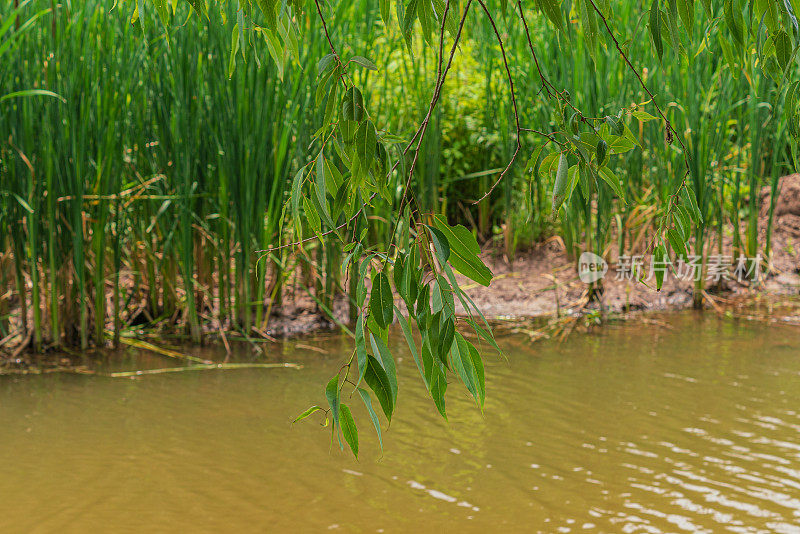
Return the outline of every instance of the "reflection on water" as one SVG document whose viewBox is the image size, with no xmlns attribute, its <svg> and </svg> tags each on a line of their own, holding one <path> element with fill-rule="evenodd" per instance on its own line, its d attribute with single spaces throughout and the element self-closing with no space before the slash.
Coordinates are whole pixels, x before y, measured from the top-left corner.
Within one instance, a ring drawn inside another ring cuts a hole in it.
<svg viewBox="0 0 800 534">
<path fill-rule="evenodd" d="M 338 367 L 346 350 L 346 339 L 320 341 L 325 355 L 286 343 L 265 358 L 304 363 L 304 370 L 262 369 L 189 373 L 120 380 L 81 376 L 0 377 L 0 532 L 172 531 L 199 532 L 299 531 L 394 532 L 412 530 L 420 532 L 800 532 L 800 332 L 787 327 L 743 324 L 690 314 L 667 316 L 673 330 L 629 324 L 571 337 L 568 342 L 531 344 L 524 338 L 505 338 L 509 362 L 490 359 L 487 365 L 487 401 L 482 415 L 464 389 L 448 388 L 449 424 L 442 421 L 424 391 L 412 360 L 397 346 L 401 387 L 399 405 L 381 455 L 368 418 L 358 402 L 351 402 L 361 429 L 361 460 L 330 447 L 327 431 L 314 422 L 291 426 L 291 418 L 311 403 L 321 402 L 323 385 Z M 142 365 L 142 359 L 124 362 L 124 366 Z M 146 365 L 163 365 L 150 357 Z"/>
</svg>

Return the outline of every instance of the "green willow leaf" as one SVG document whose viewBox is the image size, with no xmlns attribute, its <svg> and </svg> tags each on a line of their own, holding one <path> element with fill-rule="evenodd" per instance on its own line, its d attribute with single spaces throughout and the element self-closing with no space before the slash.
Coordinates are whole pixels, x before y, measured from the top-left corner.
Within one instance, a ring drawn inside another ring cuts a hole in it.
<svg viewBox="0 0 800 534">
<path fill-rule="evenodd" d="M 197 14 L 202 19 L 203 17 L 208 18 L 208 15 L 205 0 L 187 0 Z"/>
<path fill-rule="evenodd" d="M 455 324 L 453 316 L 448 317 L 444 317 L 440 320 L 439 335 L 439 341 L 437 345 L 438 357 L 444 362 L 447 354 L 450 350 L 453 344 L 455 332 Z"/>
<path fill-rule="evenodd" d="M 395 260 L 393 268 L 393 276 L 395 287 L 398 293 L 404 301 L 408 301 L 408 286 L 404 279 L 406 274 L 405 264 L 406 258 L 402 253 L 399 253 Z"/>
<path fill-rule="evenodd" d="M 411 329 L 408 321 L 401 313 L 397 306 L 395 309 L 397 314 L 398 320 L 412 356 L 426 386 L 428 386 L 427 378 L 425 374 Z"/>
<path fill-rule="evenodd" d="M 579 0 L 581 7 L 580 12 L 584 39 L 591 57 L 596 62 L 595 57 L 597 53 L 598 41 L 598 29 L 596 13 L 592 2 L 598 0 Z"/>
<path fill-rule="evenodd" d="M 317 234 L 321 234 L 321 222 L 320 217 L 315 207 L 313 207 L 313 203 L 308 201 L 308 197 L 302 196 L 303 210 L 307 221 L 312 230 Z"/>
<path fill-rule="evenodd" d="M 793 51 L 793 48 L 791 40 L 789 36 L 785 30 L 780 30 L 774 37 L 777 60 L 782 70 L 785 70 L 791 59 Z"/>
<path fill-rule="evenodd" d="M 326 387 L 325 394 L 330 407 L 333 420 L 335 426 L 339 424 L 339 413 L 340 401 L 338 383 L 340 375 L 338 374 L 330 380 Z"/>
<path fill-rule="evenodd" d="M 367 384 L 375 395 L 388 421 L 391 421 L 394 407 L 392 392 L 388 377 L 385 371 L 379 362 L 371 355 L 368 357 L 367 368 L 364 379 Z"/>
<path fill-rule="evenodd" d="M 328 191 L 326 181 L 326 162 L 323 154 L 320 153 L 317 158 L 316 173 L 315 188 L 318 204 L 326 215 L 329 214 L 327 197 Z"/>
<path fill-rule="evenodd" d="M 377 147 L 377 138 L 375 128 L 371 120 L 366 120 L 361 123 L 356 134 L 356 143 L 357 151 L 362 171 L 366 174 L 373 165 L 375 160 L 375 155 Z"/>
<path fill-rule="evenodd" d="M 431 38 L 434 28 L 434 19 L 433 8 L 430 0 L 417 0 L 417 15 L 420 22 L 423 37 L 426 43 L 433 45 Z"/>
<path fill-rule="evenodd" d="M 349 61 L 357 64 L 369 70 L 376 71 L 378 70 L 377 66 L 373 62 L 366 58 L 362 56 L 353 56 Z"/>
<path fill-rule="evenodd" d="M 391 391 L 393 404 L 396 404 L 397 395 L 398 389 L 396 368 L 394 360 L 384 340 L 379 337 L 377 339 L 374 335 L 370 334 L 370 341 L 373 352 L 379 356 L 381 365 L 386 373 Z"/>
<path fill-rule="evenodd" d="M 357 388 L 363 378 L 367 367 L 367 359 L 366 344 L 364 326 L 364 316 L 360 314 L 359 315 L 356 322 L 355 335 L 355 348 L 357 359 L 357 363 L 359 371 L 359 375 L 357 383 Z"/>
<path fill-rule="evenodd" d="M 240 42 L 239 44 L 238 25 L 235 25 L 232 31 L 231 42 L 231 51 L 228 64 L 228 77 L 231 78 L 235 70 L 236 64 L 236 56 L 239 50 Z"/>
<path fill-rule="evenodd" d="M 447 417 L 445 407 L 445 394 L 447 386 L 446 378 L 443 371 L 439 367 L 438 365 L 434 364 L 431 377 L 430 390 L 431 396 L 437 409 L 446 421 Z"/>
<path fill-rule="evenodd" d="M 617 196 L 625 203 L 625 198 L 624 191 L 620 182 L 619 178 L 607 167 L 603 167 L 599 169 L 599 174 L 602 180 L 606 182 L 612 189 Z"/>
<path fill-rule="evenodd" d="M 744 44 L 744 33 L 741 21 L 741 13 L 738 12 L 738 1 L 736 6 L 732 0 L 724 0 L 723 5 L 726 24 L 740 52 L 743 50 Z"/>
<path fill-rule="evenodd" d="M 650 10 L 649 27 L 651 36 L 659 61 L 662 61 L 663 55 L 663 44 L 661 36 L 661 19 L 659 7 L 659 0 L 653 0 Z"/>
<path fill-rule="evenodd" d="M 379 272 L 374 278 L 371 292 L 369 305 L 372 318 L 380 328 L 385 329 L 392 323 L 393 317 L 393 298 L 391 289 L 387 275 L 383 272 Z"/>
<path fill-rule="evenodd" d="M 460 333 L 456 333 L 455 343 L 452 345 L 451 352 L 454 368 L 475 400 L 479 407 L 483 408 L 485 397 L 485 389 L 483 368 L 483 364 L 477 351 L 473 345 L 463 337 Z"/>
<path fill-rule="evenodd" d="M 372 405 L 372 402 L 368 391 L 362 388 L 357 388 L 359 394 L 365 406 L 376 431 L 381 449 L 383 452 L 382 433 L 378 417 Z"/>
<path fill-rule="evenodd" d="M 418 0 L 410 0 L 406 7 L 402 22 L 402 32 L 408 49 L 411 50 L 411 41 L 414 22 L 417 17 L 417 10 Z"/>
<path fill-rule="evenodd" d="M 677 4 L 679 16 L 684 26 L 685 33 L 691 40 L 694 26 L 694 0 L 677 0 Z"/>
<path fill-rule="evenodd" d="M 335 64 L 336 56 L 331 53 L 324 56 L 319 60 L 318 65 L 318 73 L 321 74 L 325 72 L 330 67 Z"/>
<path fill-rule="evenodd" d="M 276 7 L 278 4 L 277 0 L 256 0 L 257 4 L 264 15 L 267 23 L 267 27 L 273 30 L 277 28 L 277 18 Z M 204 0 L 197 0 L 202 1 Z"/>
<path fill-rule="evenodd" d="M 343 120 L 350 121 L 361 122 L 364 117 L 364 107 L 363 96 L 360 90 L 356 87 L 352 87 L 346 91 L 342 101 L 341 110 Z"/>
<path fill-rule="evenodd" d="M 561 8 L 560 2 L 557 0 L 536 0 L 539 7 L 558 30 L 564 31 L 563 14 Z"/>
<path fill-rule="evenodd" d="M 324 409 L 319 406 L 315 405 L 309 408 L 296 417 L 292 422 L 293 424 L 306 418 L 312 414 L 318 411 L 322 411 Z"/>
<path fill-rule="evenodd" d="M 663 266 L 668 257 L 666 249 L 662 243 L 659 243 L 656 247 L 653 254 L 653 262 L 659 268 L 656 268 L 654 273 L 656 278 L 656 287 L 657 291 L 660 291 L 662 287 L 666 270 Z"/>
<path fill-rule="evenodd" d="M 359 447 L 357 428 L 348 405 L 343 403 L 341 406 L 341 427 L 343 435 L 351 450 L 356 458 L 358 457 Z"/>
<path fill-rule="evenodd" d="M 485 397 L 486 393 L 485 384 L 485 374 L 483 362 L 477 349 L 473 344 L 467 341 L 467 345 L 469 356 L 472 361 L 472 363 L 476 376 L 476 385 L 478 389 L 481 407 L 485 404 Z"/>
<path fill-rule="evenodd" d="M 450 245 L 446 236 L 438 229 L 428 225 L 426 227 L 430 232 L 435 251 L 440 262 L 442 264 L 446 263 L 449 259 L 451 250 L 450 249 Z"/>
<path fill-rule="evenodd" d="M 602 165 L 605 161 L 606 156 L 608 151 L 608 146 L 605 140 L 600 139 L 597 144 L 595 149 L 596 161 L 598 166 Z"/>
<path fill-rule="evenodd" d="M 462 225 L 449 226 L 443 215 L 437 215 L 434 219 L 435 227 L 445 235 L 450 246 L 451 253 L 449 258 L 449 262 L 455 270 L 482 285 L 488 286 L 492 278 L 492 273 L 479 257 L 480 247 L 472 233 Z"/>
<path fill-rule="evenodd" d="M 566 154 L 562 152 L 559 158 L 554 185 L 552 201 L 552 215 L 556 214 L 563 203 L 567 196 L 569 180 L 568 179 L 568 174 L 569 166 Z"/>
<path fill-rule="evenodd" d="M 671 247 L 678 257 L 682 258 L 686 258 L 686 246 L 682 236 L 675 228 L 670 228 L 667 232 L 667 237 Z"/>
<path fill-rule="evenodd" d="M 170 8 L 167 4 L 166 0 L 153 0 L 154 5 L 155 4 L 158 15 L 164 27 L 167 27 L 169 23 L 169 12 Z"/>
</svg>

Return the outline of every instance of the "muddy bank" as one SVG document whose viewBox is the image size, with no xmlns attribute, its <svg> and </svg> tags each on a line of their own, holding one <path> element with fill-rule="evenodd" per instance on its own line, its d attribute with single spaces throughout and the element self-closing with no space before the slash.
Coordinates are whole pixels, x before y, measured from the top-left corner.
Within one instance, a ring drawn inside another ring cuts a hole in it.
<svg viewBox="0 0 800 534">
<path fill-rule="evenodd" d="M 487 248 L 482 257 L 495 275 L 488 289 L 462 277 L 459 283 L 488 319 L 496 319 L 568 316 L 598 309 L 611 313 L 659 310 L 678 310 L 693 307 L 693 283 L 690 278 L 679 279 L 672 273 L 667 274 L 661 291 L 656 291 L 654 278 L 642 283 L 625 271 L 624 262 L 613 250 L 606 252 L 608 270 L 595 292 L 579 278 L 575 258 L 569 258 L 561 238 L 553 237 L 519 253 L 510 261 L 494 249 Z M 800 290 L 800 175 L 796 174 L 780 179 L 780 192 L 776 200 L 770 256 L 762 261 L 763 274 L 758 282 L 740 281 L 731 275 L 707 282 L 702 304 L 718 311 L 729 302 L 765 297 L 776 303 L 796 301 Z M 333 319 L 321 310 L 314 298 L 295 279 L 286 289 L 281 306 L 274 310 L 265 326 L 248 333 L 248 337 L 269 341 L 275 338 L 335 329 L 348 322 L 349 305 L 345 296 L 335 300 Z M 127 333 L 135 338 L 153 340 L 164 346 L 178 346 L 190 340 L 178 323 L 154 328 L 146 325 Z M 248 340 L 240 330 L 203 313 L 204 323 L 203 342 L 229 344 Z M 0 349 L 0 364 L 25 365 L 38 361 L 25 352 L 25 342 L 13 344 L 7 339 Z M 761 191 L 762 211 L 759 221 L 760 244 L 765 244 L 771 191 L 767 188 Z M 722 238 L 722 254 L 734 258 L 732 227 L 728 228 Z M 647 250 L 633 250 L 628 255 L 644 254 L 644 267 L 649 266 L 649 255 Z M 710 254 L 721 254 L 716 245 L 720 240 L 713 234 L 709 241 L 715 245 Z M 68 364 L 60 351 L 52 355 L 57 364 Z"/>
<path fill-rule="evenodd" d="M 686 309 L 693 305 L 693 283 L 691 279 L 679 279 L 672 273 L 667 273 L 661 291 L 656 291 L 654 278 L 642 283 L 630 277 L 625 264 L 631 260 L 621 260 L 615 251 L 605 255 L 609 265 L 595 299 L 589 299 L 589 284 L 580 281 L 575 259 L 568 258 L 563 242 L 557 237 L 519 253 L 512 262 L 490 251 L 483 253 L 484 260 L 495 276 L 489 289 L 463 280 L 467 292 L 487 317 L 500 318 L 538 317 L 562 313 L 572 313 L 585 307 L 591 309 L 601 308 L 610 312 Z M 705 306 L 714 307 L 715 303 L 761 296 L 773 297 L 778 301 L 798 296 L 800 292 L 800 173 L 781 178 L 775 205 L 770 257 L 763 259 L 761 279 L 755 283 L 744 277 L 740 282 L 735 275 L 737 253 L 733 248 L 733 229 L 728 227 L 722 238 L 722 252 L 714 247 L 711 254 L 731 258 L 730 275 L 706 282 Z M 761 192 L 762 208 L 759 225 L 760 244 L 766 243 L 768 215 L 771 198 L 770 188 L 766 187 Z M 644 249 L 627 254 L 644 254 L 646 268 L 649 264 L 649 255 Z M 718 242 L 718 237 L 712 233 L 711 242 Z"/>
</svg>

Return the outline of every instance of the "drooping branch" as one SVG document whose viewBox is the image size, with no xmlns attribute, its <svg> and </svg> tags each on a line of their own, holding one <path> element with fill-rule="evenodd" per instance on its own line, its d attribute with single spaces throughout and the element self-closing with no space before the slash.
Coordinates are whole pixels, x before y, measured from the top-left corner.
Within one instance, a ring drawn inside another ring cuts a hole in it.
<svg viewBox="0 0 800 534">
<path fill-rule="evenodd" d="M 647 86 L 638 70 L 634 66 L 628 56 L 623 50 L 621 46 L 609 24 L 607 19 L 598 7 L 594 0 L 584 0 L 589 2 L 594 10 L 603 22 L 605 29 L 628 68 L 635 76 L 643 90 L 645 91 L 665 124 L 667 143 L 671 144 L 672 140 L 677 140 L 682 150 L 684 162 L 686 170 L 679 186 L 671 196 L 671 200 L 667 208 L 667 215 L 669 214 L 681 191 L 686 185 L 686 180 L 690 173 L 689 153 L 678 132 L 674 129 L 666 115 L 656 100 L 655 96 Z"/>
<path fill-rule="evenodd" d="M 492 27 L 501 51 L 502 56 L 510 91 L 510 95 L 513 107 L 513 111 L 516 129 L 516 146 L 513 154 L 510 160 L 495 182 L 485 194 L 479 199 L 473 202 L 474 206 L 488 197 L 502 180 L 514 163 L 521 148 L 520 139 L 522 130 L 520 124 L 517 103 L 512 75 L 508 63 L 504 45 L 494 20 L 486 6 L 482 0 L 477 0 L 481 6 Z M 543 76 L 540 70 L 543 80 Z"/>
<path fill-rule="evenodd" d="M 426 115 L 412 138 L 406 146 L 402 154 L 402 158 L 406 155 L 415 141 L 417 144 L 415 149 L 414 156 L 404 188 L 403 194 L 397 212 L 402 214 L 411 186 L 411 182 L 418 159 L 420 150 L 433 112 L 439 100 L 443 86 L 450 68 L 462 35 L 463 29 L 472 1 L 468 0 L 460 20 L 457 32 L 450 50 L 447 63 L 443 70 L 445 25 L 450 6 L 450 0 L 447 0 L 442 18 L 440 22 L 440 36 L 436 84 L 430 101 Z M 395 222 L 394 228 L 390 236 L 391 241 L 389 247 L 391 248 L 400 218 L 399 216 Z M 399 161 L 393 167 L 392 172 L 399 162 Z"/>
</svg>

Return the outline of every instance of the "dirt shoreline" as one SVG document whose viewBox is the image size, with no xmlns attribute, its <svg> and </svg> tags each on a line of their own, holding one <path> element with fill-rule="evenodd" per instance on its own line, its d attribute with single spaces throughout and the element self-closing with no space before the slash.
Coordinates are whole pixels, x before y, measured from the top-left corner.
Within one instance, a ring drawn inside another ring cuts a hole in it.
<svg viewBox="0 0 800 534">
<path fill-rule="evenodd" d="M 602 281 L 602 290 L 590 298 L 589 285 L 580 280 L 574 258 L 570 259 L 560 238 L 554 237 L 517 254 L 511 262 L 493 248 L 486 248 L 481 257 L 494 274 L 491 286 L 483 287 L 459 275 L 459 285 L 471 298 L 487 319 L 504 321 L 579 315 L 597 310 L 610 314 L 687 309 L 693 306 L 693 282 L 689 279 L 679 279 L 671 273 L 667 274 L 661 291 L 655 291 L 653 278 L 646 285 L 619 272 L 620 260 L 614 253 L 603 255 L 609 260 L 608 271 Z M 800 174 L 781 178 L 781 190 L 776 204 L 771 257 L 765 260 L 766 273 L 758 283 L 739 282 L 733 276 L 709 283 L 703 295 L 703 306 L 717 311 L 733 305 L 741 308 L 754 301 L 768 301 L 773 308 L 794 309 L 800 300 L 800 230 Z M 303 288 L 297 287 L 285 295 L 281 308 L 270 319 L 267 329 L 252 334 L 268 340 L 334 330 L 348 321 L 348 302 L 343 296 L 334 303 L 335 321 L 320 312 L 313 298 Z M 206 344 L 227 344 L 242 336 L 218 323 L 205 326 L 204 339 Z M 40 359 L 20 350 L 0 352 L 0 365 L 23 366 Z M 174 333 L 142 329 L 142 337 L 157 340 L 166 346 L 189 342 Z M 769 197 L 769 189 L 761 192 L 763 209 L 759 222 L 760 242 L 764 243 Z M 731 229 L 722 238 L 723 251 L 733 258 Z M 57 360 L 70 352 L 53 352 L 53 358 Z M 649 267 L 649 257 L 645 254 L 644 269 Z M 457 301 L 457 314 L 465 312 Z M 794 322 L 794 311 L 790 311 L 790 322 Z M 628 254 L 644 254 L 643 250 Z"/>
</svg>

